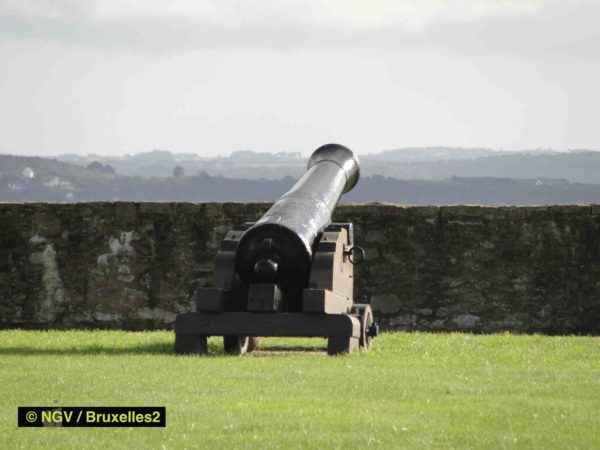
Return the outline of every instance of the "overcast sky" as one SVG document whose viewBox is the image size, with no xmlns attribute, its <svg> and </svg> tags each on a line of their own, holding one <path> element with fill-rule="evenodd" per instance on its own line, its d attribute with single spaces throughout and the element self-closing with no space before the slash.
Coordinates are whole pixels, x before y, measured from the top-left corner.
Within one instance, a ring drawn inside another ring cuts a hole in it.
<svg viewBox="0 0 600 450">
<path fill-rule="evenodd" d="M 600 148 L 600 1 L 493 0 L 449 1 L 407 0 L 239 1 L 97 0 L 0 0 L 0 152 L 27 155 L 53 155 L 61 153 L 125 154 L 157 149 L 213 155 L 244 149 L 260 151 L 297 151 L 307 154 L 324 142 L 341 142 L 360 154 L 410 146 L 453 146 L 507 149 L 556 148 Z"/>
</svg>

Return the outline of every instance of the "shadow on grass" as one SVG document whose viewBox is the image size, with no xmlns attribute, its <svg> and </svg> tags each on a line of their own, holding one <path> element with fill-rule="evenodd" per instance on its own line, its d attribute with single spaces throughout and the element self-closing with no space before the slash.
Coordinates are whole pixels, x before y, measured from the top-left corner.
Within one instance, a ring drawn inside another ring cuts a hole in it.
<svg viewBox="0 0 600 450">
<path fill-rule="evenodd" d="M 268 354 L 275 353 L 309 353 L 322 352 L 326 351 L 326 346 L 304 346 L 288 345 L 290 346 L 282 345 L 276 345 L 272 346 L 266 345 L 261 345 L 254 351 L 256 352 Z"/>
<path fill-rule="evenodd" d="M 38 356 L 43 355 L 128 355 L 144 354 L 174 355 L 174 348 L 172 343 L 156 343 L 152 344 L 142 344 L 126 347 L 115 347 L 95 345 L 69 348 L 39 348 L 30 346 L 8 347 L 0 347 L 0 355 Z M 266 345 L 258 348 L 255 352 L 251 353 L 257 356 L 263 356 L 285 354 L 321 353 L 326 351 L 325 347 L 313 346 L 296 346 L 292 345 L 288 346 L 279 345 L 273 346 Z M 215 347 L 209 346 L 209 354 L 205 356 L 228 356 L 224 351 L 222 347 Z"/>
<path fill-rule="evenodd" d="M 8 347 L 0 347 L 0 354 L 9 355 L 30 355 L 34 356 L 39 355 L 120 355 L 147 354 L 174 354 L 173 344 L 165 343 L 154 343 L 152 344 L 142 344 L 126 347 L 116 347 L 93 345 L 81 347 L 65 348 L 39 348 L 30 346 Z"/>
</svg>

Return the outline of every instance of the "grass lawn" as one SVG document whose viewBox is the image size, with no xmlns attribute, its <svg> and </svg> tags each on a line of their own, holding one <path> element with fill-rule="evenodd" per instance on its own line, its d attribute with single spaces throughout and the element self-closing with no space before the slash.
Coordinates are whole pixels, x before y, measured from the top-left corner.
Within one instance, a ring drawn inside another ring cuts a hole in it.
<svg viewBox="0 0 600 450">
<path fill-rule="evenodd" d="M 215 357 L 175 356 L 172 351 L 174 335 L 170 332 L 73 331 L 59 332 L 0 330 L 0 448 L 7 448 L 239 448 L 431 448 L 600 448 L 600 338 L 587 337 L 545 337 L 541 336 L 395 333 L 385 333 L 377 339 L 371 352 L 335 357 L 309 351 L 285 352 L 264 352 L 255 356 L 223 356 L 220 338 L 208 340 Z M 16 428 L 18 406 L 167 406 L 167 428 Z M 325 340 L 295 339 L 263 339 L 262 346 L 276 350 L 287 347 L 325 349 Z"/>
</svg>

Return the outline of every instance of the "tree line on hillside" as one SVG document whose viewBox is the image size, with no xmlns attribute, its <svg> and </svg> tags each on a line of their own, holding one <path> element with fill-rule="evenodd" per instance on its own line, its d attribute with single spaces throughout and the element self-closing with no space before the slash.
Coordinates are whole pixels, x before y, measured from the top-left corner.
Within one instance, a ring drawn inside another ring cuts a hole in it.
<svg viewBox="0 0 600 450">
<path fill-rule="evenodd" d="M 362 175 L 380 175 L 401 179 L 443 180 L 453 177 L 493 177 L 526 179 L 549 178 L 565 178 L 572 182 L 591 183 L 600 183 L 600 152 L 586 151 L 559 152 L 547 150 L 538 150 L 530 152 L 500 152 L 487 149 L 467 149 L 441 147 L 411 148 L 386 151 L 382 153 L 360 156 Z M 112 168 L 118 175 L 169 177 L 173 175 L 175 167 L 180 167 L 187 176 L 203 172 L 216 176 L 253 179 L 263 178 L 278 179 L 286 176 L 299 177 L 306 169 L 307 158 L 297 153 L 277 153 L 255 152 L 247 150 L 235 152 L 225 157 L 202 158 L 197 155 L 175 154 L 165 151 L 150 152 L 131 156 L 115 157 L 68 155 L 58 156 L 63 161 L 98 170 L 102 164 L 109 172 Z"/>
<path fill-rule="evenodd" d="M 155 201 L 226 202 L 251 201 L 274 201 L 294 185 L 295 179 L 289 176 L 278 180 L 254 179 L 232 179 L 201 174 L 201 175 L 164 178 L 121 177 L 100 177 L 87 179 L 83 182 L 70 182 L 50 183 L 35 179 L 19 180 L 19 184 L 12 184 L 5 179 L 0 181 L 0 201 Z M 401 180 L 380 176 L 362 177 L 356 188 L 341 199 L 347 202 L 390 202 L 417 205 L 479 204 L 484 205 L 529 205 L 591 203 L 600 203 L 600 185 L 571 183 L 566 180 L 542 179 L 519 180 L 504 178 L 464 178 L 454 177 L 447 180 Z"/>
</svg>

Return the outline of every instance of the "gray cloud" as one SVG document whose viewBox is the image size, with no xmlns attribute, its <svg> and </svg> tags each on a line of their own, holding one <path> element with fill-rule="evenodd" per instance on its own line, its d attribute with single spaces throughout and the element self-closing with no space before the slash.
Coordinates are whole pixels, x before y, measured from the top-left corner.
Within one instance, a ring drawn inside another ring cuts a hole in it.
<svg viewBox="0 0 600 450">
<path fill-rule="evenodd" d="M 480 53 L 500 54 L 538 59 L 548 62 L 582 59 L 600 61 L 600 32 L 597 25 L 600 20 L 600 5 L 590 4 L 572 5 L 568 7 L 560 3 L 554 3 L 537 14 L 514 16 L 459 23 L 443 24 L 431 30 L 427 39 L 431 42 L 436 42 L 457 50 Z"/>
<path fill-rule="evenodd" d="M 307 41 L 305 33 L 297 27 L 287 27 L 280 25 L 252 26 L 229 28 L 206 22 L 187 20 L 176 17 L 169 19 L 142 18 L 134 21 L 113 21 L 93 22 L 82 20 L 27 18 L 12 16 L 5 16 L 0 19 L 0 35 L 15 40 L 39 40 L 72 46 L 122 47 L 145 51 L 154 51 L 200 49 L 211 49 L 229 47 L 254 47 L 278 49 L 288 49 L 296 47 Z"/>
<path fill-rule="evenodd" d="M 288 12 L 268 15 L 229 26 L 217 22 L 171 14 L 160 17 L 142 15 L 126 19 L 99 20 L 73 7 L 71 2 L 63 1 L 58 18 L 52 18 L 13 13 L 0 14 L 0 36 L 15 40 L 40 40 L 65 45 L 115 47 L 154 52 L 196 49 L 216 49 L 240 47 L 252 47 L 284 51 L 291 51 L 302 48 L 347 48 L 357 50 L 388 50 L 430 47 L 458 53 L 503 54 L 555 62 L 570 60 L 600 60 L 600 34 L 597 24 L 600 19 L 600 5 L 585 3 L 570 4 L 552 3 L 537 13 L 489 17 L 470 20 L 438 23 L 421 33 L 416 33 L 401 26 L 375 26 L 365 29 L 308 23 Z"/>
</svg>

